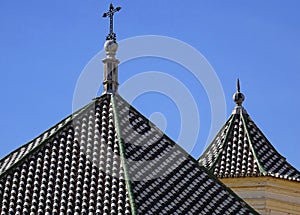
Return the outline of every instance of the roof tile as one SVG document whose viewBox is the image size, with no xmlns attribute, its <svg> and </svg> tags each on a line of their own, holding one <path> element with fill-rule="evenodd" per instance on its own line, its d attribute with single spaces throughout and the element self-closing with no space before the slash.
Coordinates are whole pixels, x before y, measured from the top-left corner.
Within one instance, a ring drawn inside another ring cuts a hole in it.
<svg viewBox="0 0 300 215">
<path fill-rule="evenodd" d="M 0 214 L 107 214 L 215 214 L 255 214 L 257 213 L 210 174 L 156 127 L 127 103 L 119 95 L 103 95 L 73 115 L 67 118 L 32 141 L 16 150 L 0 161 Z"/>
<path fill-rule="evenodd" d="M 300 181 L 300 172 L 287 162 L 285 158 L 276 151 L 276 150 L 253 121 L 243 107 L 237 106 L 228 120 L 212 142 L 198 160 L 199 163 L 213 172 L 213 174 L 219 177 L 235 177 L 254 176 L 267 175 L 296 181 Z"/>
</svg>

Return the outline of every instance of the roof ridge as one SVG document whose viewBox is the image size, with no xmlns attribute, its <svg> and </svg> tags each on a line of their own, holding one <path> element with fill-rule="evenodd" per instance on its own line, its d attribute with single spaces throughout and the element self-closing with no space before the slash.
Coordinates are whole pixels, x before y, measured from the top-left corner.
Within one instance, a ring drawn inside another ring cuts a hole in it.
<svg viewBox="0 0 300 215">
<path fill-rule="evenodd" d="M 221 147 L 225 147 L 223 146 L 225 145 L 228 138 L 229 131 L 233 129 L 232 124 L 233 126 L 234 116 L 233 116 L 227 121 L 229 121 L 228 130 L 228 131 L 223 141 L 222 142 Z M 219 153 L 218 153 L 216 161 L 213 163 L 211 167 L 209 167 L 209 170 L 212 170 L 214 168 L 221 158 L 222 154 L 222 153 L 221 149 Z M 227 124 L 223 125 L 226 126 L 226 125 Z"/>
<path fill-rule="evenodd" d="M 178 213 L 182 214 L 203 212 L 208 213 L 226 213 L 257 214 L 250 206 L 234 194 L 210 172 L 198 164 L 196 160 L 144 116 L 117 94 L 106 94 L 106 96 L 101 96 L 78 112 L 72 124 L 71 118 L 60 127 L 56 125 L 53 130 L 44 133 L 44 137 L 50 137 L 49 141 L 42 138 L 37 140 L 28 147 L 22 148 L 5 161 L 5 168 L 12 167 L 7 174 L 0 178 L 0 194 L 7 200 L 3 204 L 3 212 L 22 210 L 24 214 L 31 211 L 52 212 L 85 213 L 89 211 L 98 212 L 120 212 L 126 214 L 158 214 L 162 212 L 169 214 Z M 49 134 L 54 134 L 51 139 Z M 65 127 L 58 131 L 61 127 Z"/>
<path fill-rule="evenodd" d="M 130 179 L 129 179 L 127 166 L 124 155 L 124 145 L 123 141 L 121 137 L 120 127 L 119 122 L 118 115 L 116 112 L 117 106 L 115 103 L 115 96 L 117 95 L 111 94 L 111 102 L 112 104 L 114 117 L 115 127 L 117 134 L 119 144 L 120 152 L 121 163 L 122 163 L 124 171 L 125 182 L 127 187 L 129 198 L 129 199 L 131 206 L 131 211 L 133 215 L 137 215 L 136 210 L 135 203 L 132 190 Z M 120 96 L 119 96 L 120 98 L 122 97 Z"/>
<path fill-rule="evenodd" d="M 232 130 L 232 127 L 234 119 L 234 115 L 233 113 L 221 128 L 217 134 L 215 136 L 212 141 L 212 142 L 223 132 L 224 132 L 226 126 L 228 125 L 228 131 L 225 137 L 220 145 L 222 145 L 223 148 L 224 146 L 224 144 L 228 137 L 228 132 Z M 205 167 L 206 168 L 210 170 L 212 170 L 216 165 L 220 159 L 222 154 L 222 150 L 220 150 L 220 151 L 216 157 L 215 161 L 211 163 L 213 164 Z M 199 158 L 197 159 L 198 163 L 201 163 L 201 160 L 205 159 L 205 155 L 211 150 L 212 144 L 209 144 L 205 150 Z"/>
<path fill-rule="evenodd" d="M 199 160 L 200 160 L 204 157 L 205 153 L 209 151 L 210 145 L 211 144 L 209 144 L 202 153 L 198 159 Z M 215 139 L 218 135 L 226 126 L 226 125 L 230 119 L 231 117 L 226 121 L 226 122 L 220 129 L 218 133 L 215 135 L 213 139 Z"/>
<path fill-rule="evenodd" d="M 256 176 L 271 176 L 300 182 L 300 172 L 287 161 L 286 158 L 279 153 L 251 118 L 250 116 L 242 106 L 237 106 L 234 110 L 224 125 L 217 134 L 205 151 L 198 159 L 199 164 L 207 168 L 219 177 L 233 177 Z M 228 145 L 229 141 L 233 143 L 233 145 Z M 228 169 L 232 172 L 234 173 L 228 173 Z M 229 129 L 225 129 L 227 125 Z M 227 141 L 227 145 L 223 143 Z M 227 140 L 228 137 L 231 140 Z"/>
<path fill-rule="evenodd" d="M 258 130 L 262 136 L 266 141 L 265 145 L 266 144 L 281 158 L 279 159 L 283 159 L 286 163 L 286 165 L 290 166 L 293 169 L 300 175 L 300 171 L 290 164 L 284 156 L 279 153 L 273 145 L 259 128 L 256 124 L 251 118 L 248 114 L 248 116 L 254 125 Z M 277 173 L 270 171 L 266 170 L 261 164 L 260 160 L 256 157 L 258 163 L 264 171 L 263 173 L 267 174 L 265 175 L 271 175 L 272 177 L 272 174 L 276 175 Z M 248 132 L 248 128 L 246 128 L 245 128 L 247 132 Z M 245 127 L 246 127 L 246 123 L 245 122 Z M 244 119 L 247 120 L 249 119 Z M 251 145 L 253 148 L 252 144 Z M 254 151 L 255 153 L 255 150 Z M 255 154 L 256 156 L 256 153 Z M 299 181 L 300 183 L 300 180 Z"/>
<path fill-rule="evenodd" d="M 184 148 L 183 148 L 179 145 L 172 139 L 166 134 L 159 129 L 153 122 L 148 119 L 135 108 L 131 105 L 123 98 L 122 97 L 122 96 L 116 94 L 114 95 L 119 97 L 122 101 L 126 103 L 135 111 L 145 120 L 146 120 L 150 123 L 152 128 L 155 128 L 158 132 L 162 133 L 164 137 L 168 139 L 173 145 L 174 146 L 178 149 L 187 157 L 188 157 L 194 161 L 198 164 L 197 160 L 193 157 L 187 152 L 186 152 Z"/>
<path fill-rule="evenodd" d="M 204 172 L 212 179 L 215 183 L 220 184 L 221 187 L 229 193 L 238 199 L 241 204 L 249 209 L 253 214 L 257 214 L 257 212 L 248 204 L 228 187 L 222 182 L 211 172 L 203 166 L 199 165 L 198 161 L 187 152 L 167 135 L 160 130 L 155 124 L 148 119 L 131 105 L 124 99 L 120 96 L 120 95 L 116 94 L 112 96 L 113 103 L 114 109 L 115 122 L 118 132 L 117 130 L 119 136 L 121 159 L 123 163 L 124 173 L 125 173 L 126 181 L 128 180 L 128 185 L 131 187 L 128 189 L 130 195 L 133 195 L 130 180 L 128 175 L 126 163 L 125 159 L 123 150 L 124 150 L 124 143 L 122 138 L 121 137 L 121 133 L 119 129 L 120 125 L 119 126 L 118 114 L 115 113 L 116 109 L 118 108 L 115 102 L 115 97 L 122 100 L 125 104 L 127 104 L 135 111 L 139 114 L 139 116 L 146 120 L 150 123 L 152 128 L 161 133 L 162 132 L 164 137 L 177 149 L 188 159 L 191 160 L 195 167 Z M 135 202 L 133 196 L 129 196 L 131 197 L 129 198 L 133 200 L 131 203 L 135 204 Z M 134 211 L 136 214 L 136 208 L 134 204 L 133 206 L 135 211 Z"/>
<path fill-rule="evenodd" d="M 10 169 L 16 166 L 26 158 L 45 144 L 46 144 L 48 140 L 54 136 L 59 132 L 67 125 L 73 121 L 75 119 L 83 112 L 93 104 L 94 104 L 95 100 L 100 99 L 108 95 L 103 95 L 101 96 L 96 98 L 86 105 L 68 116 L 51 127 L 42 133 L 25 144 L 19 147 L 11 152 L 3 158 L 0 161 L 0 177 L 8 173 Z M 25 149 L 21 153 L 20 157 L 15 161 L 18 156 L 17 154 L 20 150 Z M 26 147 L 27 147 L 31 148 L 27 151 L 26 152 Z M 8 160 L 6 164 L 3 163 L 7 160 Z"/>
<path fill-rule="evenodd" d="M 268 173 L 267 172 L 263 166 L 262 165 L 260 161 L 257 156 L 256 151 L 253 146 L 252 140 L 251 140 L 248 129 L 246 123 L 246 118 L 245 120 L 244 115 L 241 111 L 240 115 L 243 122 L 243 126 L 246 133 L 247 138 L 249 142 L 250 147 L 254 157 L 255 157 L 255 159 L 258 165 L 260 171 L 264 174 Z"/>
</svg>

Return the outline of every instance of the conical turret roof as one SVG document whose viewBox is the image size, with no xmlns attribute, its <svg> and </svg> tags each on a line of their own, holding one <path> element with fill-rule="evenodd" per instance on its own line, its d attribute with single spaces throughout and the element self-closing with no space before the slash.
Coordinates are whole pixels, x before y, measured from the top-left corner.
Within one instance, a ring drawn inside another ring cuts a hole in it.
<svg viewBox="0 0 300 215">
<path fill-rule="evenodd" d="M 218 133 L 212 142 L 198 160 L 200 164 L 209 169 L 212 173 L 218 177 L 232 177 L 259 176 L 265 175 L 297 181 L 300 181 L 300 172 L 290 164 L 287 161 L 273 146 L 254 122 L 242 105 L 245 97 L 240 91 L 239 80 L 238 82 L 237 93 L 234 94 L 233 98 L 236 104 L 237 104 L 228 120 Z"/>
</svg>

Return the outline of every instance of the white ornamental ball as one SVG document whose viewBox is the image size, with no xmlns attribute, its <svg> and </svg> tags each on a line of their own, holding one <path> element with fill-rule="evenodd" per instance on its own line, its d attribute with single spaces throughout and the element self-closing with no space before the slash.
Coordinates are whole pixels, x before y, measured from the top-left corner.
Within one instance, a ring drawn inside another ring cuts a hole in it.
<svg viewBox="0 0 300 215">
<path fill-rule="evenodd" d="M 116 53 L 117 49 L 118 49 L 118 45 L 116 41 L 112 40 L 107 40 L 104 45 L 104 48 L 107 53 Z"/>
</svg>

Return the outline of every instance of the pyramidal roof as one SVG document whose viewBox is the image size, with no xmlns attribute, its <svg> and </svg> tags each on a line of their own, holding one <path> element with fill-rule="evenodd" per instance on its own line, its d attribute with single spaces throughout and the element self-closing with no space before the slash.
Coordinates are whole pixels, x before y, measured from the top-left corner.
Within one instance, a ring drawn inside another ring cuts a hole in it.
<svg viewBox="0 0 300 215">
<path fill-rule="evenodd" d="M 103 60 L 104 68 L 103 95 L 95 99 L 89 104 L 65 119 L 30 142 L 11 153 L 0 161 L 0 214 L 96 214 L 103 215 L 168 214 L 257 214 L 254 210 L 212 175 L 194 159 L 118 95 L 118 61 L 115 57 L 118 48 L 112 22 L 114 13 L 120 10 L 120 6 L 116 8 L 111 4 L 108 12 L 102 16 L 110 18 L 110 32 L 104 45 L 107 57 Z"/>
<path fill-rule="evenodd" d="M 258 214 L 220 182 L 195 160 L 117 94 L 111 94 L 107 93 L 97 98 L 86 106 L 48 130 L 35 139 L 11 153 L 0 161 L 0 208 L 1 214 L 125 214 L 247 214 Z"/>
<path fill-rule="evenodd" d="M 200 164 L 207 168 L 215 175 L 220 178 L 225 177 L 263 176 L 271 176 L 300 182 L 300 172 L 287 162 L 285 158 L 276 151 L 276 150 L 253 121 L 242 105 L 245 96 L 240 91 L 239 80 L 238 82 L 237 87 L 237 93 L 234 94 L 233 98 L 236 103 L 237 104 L 228 120 L 218 133 L 212 142 L 198 160 Z"/>
</svg>

